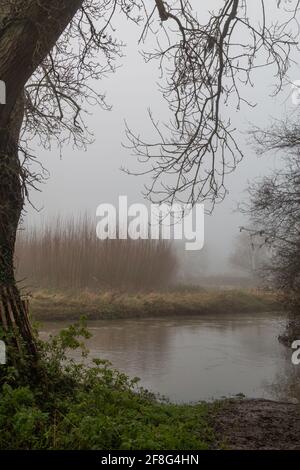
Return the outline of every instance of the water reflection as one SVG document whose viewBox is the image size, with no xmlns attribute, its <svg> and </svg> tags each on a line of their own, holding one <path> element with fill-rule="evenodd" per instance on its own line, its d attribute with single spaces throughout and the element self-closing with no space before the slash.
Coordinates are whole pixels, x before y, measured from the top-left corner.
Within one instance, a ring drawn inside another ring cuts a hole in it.
<svg viewBox="0 0 300 470">
<path fill-rule="evenodd" d="M 90 322 L 89 327 L 94 337 L 87 342 L 92 357 L 109 359 L 114 366 L 124 371 L 131 376 L 139 376 L 144 387 L 165 395 L 175 401 L 196 401 L 222 397 L 242 393 L 250 397 L 262 397 L 283 400 L 300 398 L 299 381 L 300 368 L 291 364 L 292 350 L 286 349 L 276 340 L 284 325 L 284 318 L 282 314 L 218 315 L 187 318 L 118 320 Z M 43 335 L 56 332 L 64 325 L 48 323 L 43 326 Z"/>
</svg>

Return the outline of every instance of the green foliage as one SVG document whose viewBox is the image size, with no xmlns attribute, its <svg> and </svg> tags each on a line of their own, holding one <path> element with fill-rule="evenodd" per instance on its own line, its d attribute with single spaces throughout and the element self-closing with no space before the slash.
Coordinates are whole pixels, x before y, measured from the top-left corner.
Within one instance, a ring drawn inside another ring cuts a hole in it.
<svg viewBox="0 0 300 470">
<path fill-rule="evenodd" d="M 175 405 L 156 398 L 138 385 L 138 379 L 130 379 L 124 374 L 113 369 L 108 361 L 94 360 L 92 364 L 85 365 L 86 352 L 79 338 L 85 338 L 89 336 L 84 324 L 80 323 L 62 331 L 58 336 L 53 337 L 46 343 L 41 342 L 40 381 L 34 385 L 28 378 L 28 373 L 13 372 L 12 367 L 2 380 L 0 402 L 0 449 L 152 449 L 174 449 L 183 450 L 208 448 L 214 437 L 208 423 L 208 405 L 202 403 L 194 405 Z M 82 348 L 83 361 L 79 364 L 67 358 L 68 349 Z"/>
<path fill-rule="evenodd" d="M 0 410 L 0 449 L 37 449 L 45 447 L 47 431 L 47 427 L 49 420 L 49 415 L 45 412 L 37 405 L 34 394 L 28 387 L 23 387 L 13 388 L 9 385 L 3 385 L 1 393 Z"/>
</svg>

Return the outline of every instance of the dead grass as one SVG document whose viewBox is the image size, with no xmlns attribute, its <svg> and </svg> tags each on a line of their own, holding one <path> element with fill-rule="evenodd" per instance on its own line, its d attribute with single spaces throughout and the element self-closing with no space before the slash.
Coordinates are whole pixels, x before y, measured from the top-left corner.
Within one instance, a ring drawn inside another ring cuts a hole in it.
<svg viewBox="0 0 300 470">
<path fill-rule="evenodd" d="M 89 290 L 77 291 L 59 291 L 39 290 L 33 293 L 30 304 L 33 318 L 37 320 L 50 320 L 54 321 L 61 320 L 77 320 L 83 315 L 92 320 L 99 319 L 112 319 L 123 318 L 195 315 L 225 313 L 243 313 L 281 310 L 274 293 L 264 292 L 257 290 L 213 290 L 205 291 L 200 289 L 186 290 L 181 288 L 178 292 L 174 289 L 164 292 L 140 293 L 123 293 L 111 290 L 100 292 L 94 292 Z"/>
<path fill-rule="evenodd" d="M 177 261 L 171 243 L 163 240 L 99 240 L 96 236 L 96 225 L 86 216 L 62 221 L 59 217 L 52 223 L 46 223 L 41 229 L 33 228 L 20 231 L 18 235 L 15 259 L 17 278 L 22 281 L 22 285 L 32 288 L 53 288 L 58 290 L 71 289 L 107 289 L 114 288 L 130 290 L 151 289 L 168 285 L 176 273 Z"/>
</svg>

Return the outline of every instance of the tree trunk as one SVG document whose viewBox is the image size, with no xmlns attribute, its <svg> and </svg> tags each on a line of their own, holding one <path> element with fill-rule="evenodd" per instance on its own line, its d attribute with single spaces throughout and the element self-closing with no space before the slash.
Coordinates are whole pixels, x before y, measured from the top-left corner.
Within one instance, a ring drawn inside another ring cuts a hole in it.
<svg viewBox="0 0 300 470">
<path fill-rule="evenodd" d="M 4 331 L 9 333 L 10 342 L 8 350 L 12 350 L 12 357 L 8 359 L 15 363 L 18 362 L 15 353 L 20 356 L 28 355 L 33 359 L 37 358 L 37 350 L 32 331 L 28 317 L 28 309 L 26 303 L 22 301 L 15 279 L 14 272 L 14 252 L 17 230 L 24 202 L 24 198 L 21 177 L 21 170 L 18 155 L 18 144 L 19 134 L 23 118 L 24 105 L 23 99 L 19 99 L 12 113 L 10 122 L 8 128 L 0 131 L 0 325 Z"/>
<path fill-rule="evenodd" d="M 19 135 L 23 117 L 24 106 L 23 101 L 20 97 L 26 83 L 32 74 L 54 46 L 59 37 L 82 5 L 83 0 L 15 0 L 0 6 L 0 80 L 4 81 L 6 86 L 6 105 L 0 105 L 0 326 L 12 336 L 12 341 L 21 354 L 25 344 L 25 354 L 30 354 L 33 358 L 37 358 L 37 351 L 28 318 L 26 305 L 22 301 L 15 281 L 13 263 L 16 233 L 24 202 L 20 163 L 18 157 L 18 149 Z"/>
<path fill-rule="evenodd" d="M 13 261 L 17 229 L 23 206 L 24 200 L 20 165 L 18 157 L 18 146 L 20 130 L 23 118 L 24 104 L 20 96 L 28 79 L 54 46 L 57 40 L 83 3 L 83 0 L 35 0 L 28 1 L 18 0 L 0 5 L 0 79 L 6 83 L 6 105 L 0 105 L 0 325 L 12 338 L 13 347 L 22 355 L 25 347 L 25 354 L 29 354 L 33 358 L 37 358 L 37 350 L 28 318 L 26 305 L 22 301 L 15 281 Z"/>
<path fill-rule="evenodd" d="M 83 3 L 83 0 L 13 0 L 9 9 L 3 7 L 0 0 L 0 41 L 0 79 L 6 83 L 6 106 L 0 106 L 0 128 L 6 128 L 11 113 L 17 99 L 30 77 L 55 45 L 58 39 Z"/>
</svg>

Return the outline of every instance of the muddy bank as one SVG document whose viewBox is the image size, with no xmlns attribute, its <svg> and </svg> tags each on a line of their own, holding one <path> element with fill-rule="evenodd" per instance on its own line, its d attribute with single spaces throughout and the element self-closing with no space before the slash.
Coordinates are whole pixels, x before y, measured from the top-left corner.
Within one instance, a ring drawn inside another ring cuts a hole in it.
<svg viewBox="0 0 300 470">
<path fill-rule="evenodd" d="M 258 399 L 253 399 L 249 400 L 229 400 L 224 403 L 217 412 L 214 421 L 214 427 L 217 438 L 217 447 L 222 448 L 236 450 L 300 450 L 300 405 L 296 404 Z"/>
</svg>

